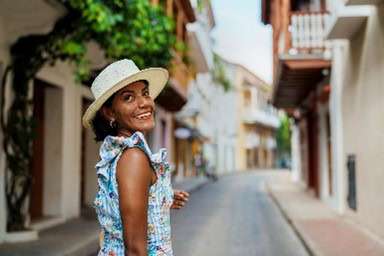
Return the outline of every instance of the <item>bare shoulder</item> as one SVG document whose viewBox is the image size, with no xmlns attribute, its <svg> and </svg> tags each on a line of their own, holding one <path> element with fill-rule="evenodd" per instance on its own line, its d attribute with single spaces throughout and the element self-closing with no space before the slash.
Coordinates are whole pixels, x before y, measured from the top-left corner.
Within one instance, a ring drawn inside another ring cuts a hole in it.
<svg viewBox="0 0 384 256">
<path fill-rule="evenodd" d="M 124 150 L 120 158 L 119 164 L 121 162 L 131 161 L 136 162 L 142 162 L 140 163 L 147 162 L 149 165 L 149 161 L 148 157 L 145 152 L 141 149 L 137 147 L 132 147 L 134 148 L 128 148 Z"/>
<path fill-rule="evenodd" d="M 151 177 L 150 164 L 148 157 L 142 149 L 135 147 L 133 148 L 128 148 L 124 150 L 117 164 L 116 171 L 116 175 L 119 182 L 120 177 L 121 178 L 129 177 L 140 178 L 140 177 L 145 178 Z"/>
</svg>

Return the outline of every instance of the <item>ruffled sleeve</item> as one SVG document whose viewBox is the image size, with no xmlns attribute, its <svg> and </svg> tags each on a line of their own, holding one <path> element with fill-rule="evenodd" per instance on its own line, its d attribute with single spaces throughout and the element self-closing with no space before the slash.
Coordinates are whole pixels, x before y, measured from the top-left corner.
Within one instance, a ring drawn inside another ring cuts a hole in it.
<svg viewBox="0 0 384 256">
<path fill-rule="evenodd" d="M 157 165 L 162 163 L 165 159 L 166 153 L 166 149 L 161 149 L 158 153 L 154 154 L 151 152 L 143 134 L 140 132 L 136 132 L 130 137 L 107 136 L 104 141 L 100 149 L 100 154 L 101 160 L 96 164 L 97 174 L 109 179 L 111 172 L 115 168 L 110 168 L 115 161 L 119 158 L 121 154 L 127 147 L 130 148 L 137 147 L 144 151 L 144 152 L 148 157 L 150 161 L 152 168 L 156 169 Z"/>
</svg>

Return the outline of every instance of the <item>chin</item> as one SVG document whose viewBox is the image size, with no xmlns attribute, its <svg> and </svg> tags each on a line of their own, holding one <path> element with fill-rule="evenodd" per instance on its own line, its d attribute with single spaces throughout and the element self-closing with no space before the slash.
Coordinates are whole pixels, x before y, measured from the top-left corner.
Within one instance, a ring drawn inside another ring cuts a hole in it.
<svg viewBox="0 0 384 256">
<path fill-rule="evenodd" d="M 154 123 L 150 125 L 146 125 L 139 128 L 141 129 L 137 129 L 143 133 L 149 132 L 150 131 L 154 129 L 155 125 Z"/>
</svg>

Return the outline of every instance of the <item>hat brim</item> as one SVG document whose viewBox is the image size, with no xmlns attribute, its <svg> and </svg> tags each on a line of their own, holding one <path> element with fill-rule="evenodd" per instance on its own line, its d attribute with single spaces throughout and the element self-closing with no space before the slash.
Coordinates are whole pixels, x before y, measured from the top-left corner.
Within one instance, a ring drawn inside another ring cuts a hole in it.
<svg viewBox="0 0 384 256">
<path fill-rule="evenodd" d="M 83 117 L 83 123 L 84 127 L 92 130 L 92 121 L 99 110 L 106 101 L 116 92 L 128 85 L 132 83 L 140 80 L 144 80 L 148 81 L 149 85 L 149 94 L 152 99 L 155 99 L 160 93 L 165 86 L 168 80 L 169 75 L 167 70 L 160 68 L 149 68 L 140 71 L 124 79 L 117 83 L 106 91 L 97 99 L 92 103 L 86 111 Z"/>
</svg>

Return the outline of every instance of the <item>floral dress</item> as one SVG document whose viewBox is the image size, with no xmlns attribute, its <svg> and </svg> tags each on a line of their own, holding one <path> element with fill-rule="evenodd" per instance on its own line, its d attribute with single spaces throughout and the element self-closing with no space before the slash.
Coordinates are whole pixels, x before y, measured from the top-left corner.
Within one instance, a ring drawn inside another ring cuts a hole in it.
<svg viewBox="0 0 384 256">
<path fill-rule="evenodd" d="M 94 204 L 99 220 L 104 232 L 104 238 L 98 255 L 119 255 L 124 256 L 124 249 L 123 230 L 119 207 L 119 202 L 118 185 L 116 179 L 116 169 L 117 163 L 124 149 L 129 148 L 137 147 L 143 150 L 149 158 L 151 166 L 157 175 L 157 182 L 151 186 L 149 191 L 148 212 L 147 245 L 148 256 L 173 256 L 172 250 L 170 220 L 170 210 L 173 200 L 173 192 L 171 184 L 171 174 L 168 163 L 165 161 L 166 149 L 161 149 L 158 153 L 152 154 L 141 132 L 136 132 L 130 137 L 121 137 L 107 136 L 104 141 L 100 149 L 101 161 L 96 165 L 99 189 Z"/>
</svg>

